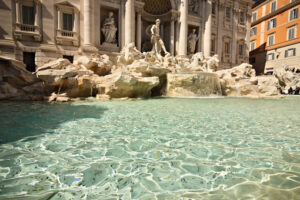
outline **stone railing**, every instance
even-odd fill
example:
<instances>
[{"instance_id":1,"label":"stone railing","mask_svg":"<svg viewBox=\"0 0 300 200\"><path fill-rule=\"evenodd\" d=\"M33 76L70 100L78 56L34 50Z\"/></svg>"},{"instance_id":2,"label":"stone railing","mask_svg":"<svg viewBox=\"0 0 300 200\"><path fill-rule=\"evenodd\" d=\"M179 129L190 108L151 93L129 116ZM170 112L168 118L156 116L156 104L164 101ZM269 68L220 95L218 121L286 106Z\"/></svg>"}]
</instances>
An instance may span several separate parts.
<instances>
[{"instance_id":1,"label":"stone railing","mask_svg":"<svg viewBox=\"0 0 300 200\"><path fill-rule=\"evenodd\" d=\"M57 44L63 44L73 42L71 43L75 46L78 46L79 44L79 34L77 32L64 30L57 30L57 34L56 39Z\"/></svg>"},{"instance_id":2,"label":"stone railing","mask_svg":"<svg viewBox=\"0 0 300 200\"><path fill-rule=\"evenodd\" d=\"M41 36L40 27L35 25L24 24L16 23L15 26L14 34L15 38L19 40L23 40L29 37L29 38L32 37L37 41L41 41Z\"/></svg>"}]
</instances>

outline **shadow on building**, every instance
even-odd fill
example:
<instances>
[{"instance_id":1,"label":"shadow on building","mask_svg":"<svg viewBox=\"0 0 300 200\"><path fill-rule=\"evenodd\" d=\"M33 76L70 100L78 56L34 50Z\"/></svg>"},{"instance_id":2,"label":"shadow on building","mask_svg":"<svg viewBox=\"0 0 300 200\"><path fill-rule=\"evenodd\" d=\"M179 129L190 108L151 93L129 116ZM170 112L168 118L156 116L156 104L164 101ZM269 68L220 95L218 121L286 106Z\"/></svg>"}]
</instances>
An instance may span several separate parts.
<instances>
[{"instance_id":1,"label":"shadow on building","mask_svg":"<svg viewBox=\"0 0 300 200\"><path fill-rule=\"evenodd\" d=\"M265 71L266 60L267 52L266 47L266 43L263 44L257 48L251 51L250 54L249 59L249 63L252 65L256 72L256 75L263 75Z\"/></svg>"}]
</instances>

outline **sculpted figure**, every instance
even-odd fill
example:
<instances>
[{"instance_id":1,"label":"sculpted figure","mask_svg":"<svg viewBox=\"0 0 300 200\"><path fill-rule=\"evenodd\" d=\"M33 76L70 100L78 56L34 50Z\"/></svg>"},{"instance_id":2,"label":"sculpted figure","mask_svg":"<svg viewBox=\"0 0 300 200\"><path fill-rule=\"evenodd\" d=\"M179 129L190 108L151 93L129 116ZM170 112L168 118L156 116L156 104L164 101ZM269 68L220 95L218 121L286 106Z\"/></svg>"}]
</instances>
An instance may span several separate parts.
<instances>
[{"instance_id":1,"label":"sculpted figure","mask_svg":"<svg viewBox=\"0 0 300 200\"><path fill-rule=\"evenodd\" d=\"M113 12L109 12L109 14L108 18L105 19L103 24L103 28L101 29L103 34L104 34L105 38L105 42L115 44L116 42L116 35L117 29L115 25L115 21L113 15L114 15Z\"/></svg>"},{"instance_id":2,"label":"sculpted figure","mask_svg":"<svg viewBox=\"0 0 300 200\"><path fill-rule=\"evenodd\" d=\"M208 73L209 72L216 71L218 66L219 66L219 62L218 55L214 55L214 56L206 58L205 63L205 67Z\"/></svg>"},{"instance_id":3,"label":"sculpted figure","mask_svg":"<svg viewBox=\"0 0 300 200\"><path fill-rule=\"evenodd\" d=\"M189 0L189 11L193 13L198 14L199 8L199 1L197 0Z\"/></svg>"},{"instance_id":4,"label":"sculpted figure","mask_svg":"<svg viewBox=\"0 0 300 200\"><path fill-rule=\"evenodd\" d=\"M161 50L163 50L165 54L169 54L166 50L164 43L161 38L160 35L160 21L161 20L157 19L155 24L151 27L151 42L153 46L152 50L155 54L157 57L161 57Z\"/></svg>"},{"instance_id":5,"label":"sculpted figure","mask_svg":"<svg viewBox=\"0 0 300 200\"><path fill-rule=\"evenodd\" d=\"M196 31L194 28L188 37L188 50L189 54L194 54L195 52L196 44L199 38L198 36L197 38Z\"/></svg>"}]
</instances>

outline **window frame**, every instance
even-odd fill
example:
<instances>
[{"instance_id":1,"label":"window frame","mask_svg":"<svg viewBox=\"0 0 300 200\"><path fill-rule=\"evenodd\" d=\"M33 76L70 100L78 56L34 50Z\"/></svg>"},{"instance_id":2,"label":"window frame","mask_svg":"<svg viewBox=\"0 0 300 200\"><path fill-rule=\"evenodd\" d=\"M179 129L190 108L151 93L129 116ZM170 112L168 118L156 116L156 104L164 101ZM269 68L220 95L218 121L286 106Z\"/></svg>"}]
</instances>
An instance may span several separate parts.
<instances>
[{"instance_id":1,"label":"window frame","mask_svg":"<svg viewBox=\"0 0 300 200\"><path fill-rule=\"evenodd\" d=\"M273 29L277 27L277 18L276 17L271 19L270 19L267 24L267 30L269 30ZM272 21L272 28L270 25Z\"/></svg>"},{"instance_id":2,"label":"window frame","mask_svg":"<svg viewBox=\"0 0 300 200\"><path fill-rule=\"evenodd\" d=\"M252 16L252 22L256 21L257 19L257 11L253 13ZM253 15L254 17L255 15L255 21L254 19Z\"/></svg>"},{"instance_id":3,"label":"window frame","mask_svg":"<svg viewBox=\"0 0 300 200\"><path fill-rule=\"evenodd\" d=\"M256 26L250 29L250 37L256 36L257 34L257 27ZM254 32L254 30L255 30L255 31Z\"/></svg>"},{"instance_id":4,"label":"window frame","mask_svg":"<svg viewBox=\"0 0 300 200\"><path fill-rule=\"evenodd\" d=\"M250 42L250 51L252 51L256 49L256 40L254 40ZM254 44L254 45L253 46L253 44ZM253 48L252 49L252 47L253 47Z\"/></svg>"},{"instance_id":5,"label":"window frame","mask_svg":"<svg viewBox=\"0 0 300 200\"><path fill-rule=\"evenodd\" d=\"M230 7L226 6L225 9L225 16L226 20L231 20L232 16L232 11ZM229 13L229 17L228 15Z\"/></svg>"},{"instance_id":6,"label":"window frame","mask_svg":"<svg viewBox=\"0 0 300 200\"><path fill-rule=\"evenodd\" d=\"M271 1L270 8L270 13L275 12L277 8L277 0L276 0L272 2ZM273 5L275 2L275 9L273 10L272 11Z\"/></svg>"},{"instance_id":7,"label":"window frame","mask_svg":"<svg viewBox=\"0 0 300 200\"><path fill-rule=\"evenodd\" d=\"M276 44L275 35L275 33L272 33L268 35L267 38L267 46L271 46ZM273 41L272 39L273 43L271 45L270 43L270 38L273 37Z\"/></svg>"},{"instance_id":8,"label":"window frame","mask_svg":"<svg viewBox=\"0 0 300 200\"><path fill-rule=\"evenodd\" d=\"M285 57L289 57L296 56L296 48L292 48L285 50ZM288 53L289 51L293 51L293 55L288 55Z\"/></svg>"},{"instance_id":9,"label":"window frame","mask_svg":"<svg viewBox=\"0 0 300 200\"><path fill-rule=\"evenodd\" d=\"M64 11L61 13L62 17L62 25L61 29L64 31L73 31L74 27L74 14L69 12ZM67 29L69 28L68 26L69 24L66 25L67 28L65 30L65 25L64 16L71 16L71 30Z\"/></svg>"},{"instance_id":10,"label":"window frame","mask_svg":"<svg viewBox=\"0 0 300 200\"><path fill-rule=\"evenodd\" d=\"M268 61L273 60L275 60L275 54L273 53L268 53L266 56L266 60ZM271 59L268 57L272 56L272 58Z\"/></svg>"},{"instance_id":11,"label":"window frame","mask_svg":"<svg viewBox=\"0 0 300 200\"><path fill-rule=\"evenodd\" d=\"M212 15L214 15L215 16L217 12L216 11L216 2L212 2L212 10L211 11Z\"/></svg>"},{"instance_id":12,"label":"window frame","mask_svg":"<svg viewBox=\"0 0 300 200\"><path fill-rule=\"evenodd\" d=\"M289 11L289 22L295 20L297 20L299 17L299 8L297 7L292 9ZM292 19L291 16L292 18L292 12L295 10L297 10L297 14L295 18Z\"/></svg>"},{"instance_id":13,"label":"window frame","mask_svg":"<svg viewBox=\"0 0 300 200\"><path fill-rule=\"evenodd\" d=\"M287 28L287 41L292 40L296 38L297 38L297 25L294 25ZM294 30L294 37L293 38L289 38L289 34L290 30L294 29L292 30Z\"/></svg>"}]
</instances>

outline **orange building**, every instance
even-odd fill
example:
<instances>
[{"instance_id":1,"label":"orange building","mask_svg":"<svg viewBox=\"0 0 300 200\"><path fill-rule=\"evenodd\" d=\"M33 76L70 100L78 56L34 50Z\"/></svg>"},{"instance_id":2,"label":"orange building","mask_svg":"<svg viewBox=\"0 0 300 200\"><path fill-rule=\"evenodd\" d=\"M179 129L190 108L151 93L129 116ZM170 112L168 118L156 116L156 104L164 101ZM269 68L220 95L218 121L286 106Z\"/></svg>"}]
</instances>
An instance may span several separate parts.
<instances>
[{"instance_id":1,"label":"orange building","mask_svg":"<svg viewBox=\"0 0 300 200\"><path fill-rule=\"evenodd\" d=\"M255 69L257 74L272 73L275 67L292 66L300 66L300 26L299 28L300 20L299 14L300 6L300 0L260 0L254 4L252 8L252 21L250 35L250 62Z\"/></svg>"}]
</instances>

